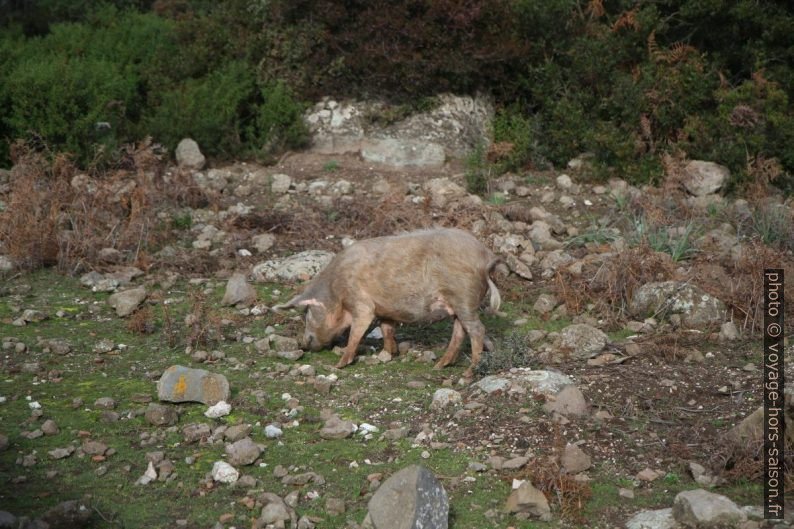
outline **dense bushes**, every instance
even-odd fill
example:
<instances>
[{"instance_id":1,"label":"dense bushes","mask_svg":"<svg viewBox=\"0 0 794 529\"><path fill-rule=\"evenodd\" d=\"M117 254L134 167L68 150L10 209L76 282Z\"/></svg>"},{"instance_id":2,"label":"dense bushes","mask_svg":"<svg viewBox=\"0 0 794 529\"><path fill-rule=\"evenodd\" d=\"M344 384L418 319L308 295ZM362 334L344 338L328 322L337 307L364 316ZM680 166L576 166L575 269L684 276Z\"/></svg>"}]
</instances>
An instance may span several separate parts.
<instances>
[{"instance_id":1,"label":"dense bushes","mask_svg":"<svg viewBox=\"0 0 794 529\"><path fill-rule=\"evenodd\" d=\"M584 152L592 152L597 165L637 182L661 176L661 154L677 152L728 164L740 184L762 168L779 186L793 188L794 4L770 0L660 0L652 3L628 0L232 0L223 3L200 0L114 0L97 8L85 2L15 1L3 16L7 26L0 39L0 87L1 133L7 140L34 131L58 147L76 150L84 161L93 151L86 142L114 143L150 133L170 146L182 135L193 135L211 155L233 155L300 145L306 138L299 119L303 102L324 95L347 97L383 96L410 106L441 91L493 93L498 105L494 139L514 145L498 168L559 165ZM75 65L65 81L75 83L97 69L96 81L76 91L48 88L46 107L65 113L80 126L64 131L63 123L45 123L19 99L29 87L41 86L57 74L58 65ZM108 121L113 127L109 135L97 138L91 120ZM34 24L29 19L35 5L42 17ZM610 173L597 168L596 176Z\"/></svg>"},{"instance_id":2,"label":"dense bushes","mask_svg":"<svg viewBox=\"0 0 794 529\"><path fill-rule=\"evenodd\" d=\"M285 85L257 81L256 68L239 45L241 36L230 38L236 27L220 27L220 20L202 13L180 22L154 13L122 12L109 4L89 12L81 22L60 22L51 24L47 35L24 38L18 28L1 32L0 53L0 132L2 136L1 163L8 163L9 145L17 137L39 139L53 149L72 153L81 165L110 159L117 145L150 135L172 149L182 137L193 136L207 154L221 156L267 154L272 147L298 147L306 136L300 118L302 108Z\"/></svg>"}]
</instances>

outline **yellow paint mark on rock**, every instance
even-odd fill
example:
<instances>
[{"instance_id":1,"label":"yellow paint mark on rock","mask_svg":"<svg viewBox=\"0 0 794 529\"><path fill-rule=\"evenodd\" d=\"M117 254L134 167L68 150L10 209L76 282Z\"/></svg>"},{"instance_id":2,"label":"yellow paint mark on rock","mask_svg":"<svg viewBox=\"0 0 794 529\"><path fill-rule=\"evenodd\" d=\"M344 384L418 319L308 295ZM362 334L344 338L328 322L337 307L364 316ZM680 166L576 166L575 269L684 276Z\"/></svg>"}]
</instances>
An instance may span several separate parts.
<instances>
[{"instance_id":1,"label":"yellow paint mark on rock","mask_svg":"<svg viewBox=\"0 0 794 529\"><path fill-rule=\"evenodd\" d=\"M186 381L184 375L180 375L179 379L174 387L174 397L180 397L184 395L186 391Z\"/></svg>"}]
</instances>

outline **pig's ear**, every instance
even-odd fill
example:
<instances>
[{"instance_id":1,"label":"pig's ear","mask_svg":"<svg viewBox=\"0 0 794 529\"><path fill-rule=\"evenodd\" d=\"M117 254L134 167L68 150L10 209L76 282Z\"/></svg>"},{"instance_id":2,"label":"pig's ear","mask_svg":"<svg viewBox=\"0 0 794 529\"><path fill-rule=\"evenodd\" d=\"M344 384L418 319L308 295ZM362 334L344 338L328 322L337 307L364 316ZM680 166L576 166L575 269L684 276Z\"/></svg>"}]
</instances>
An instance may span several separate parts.
<instances>
[{"instance_id":1,"label":"pig's ear","mask_svg":"<svg viewBox=\"0 0 794 529\"><path fill-rule=\"evenodd\" d=\"M284 304L273 306L272 310L277 312L292 308L299 307L318 306L325 308L323 303L314 298L304 298L303 294L299 294L291 299L291 300Z\"/></svg>"}]
</instances>

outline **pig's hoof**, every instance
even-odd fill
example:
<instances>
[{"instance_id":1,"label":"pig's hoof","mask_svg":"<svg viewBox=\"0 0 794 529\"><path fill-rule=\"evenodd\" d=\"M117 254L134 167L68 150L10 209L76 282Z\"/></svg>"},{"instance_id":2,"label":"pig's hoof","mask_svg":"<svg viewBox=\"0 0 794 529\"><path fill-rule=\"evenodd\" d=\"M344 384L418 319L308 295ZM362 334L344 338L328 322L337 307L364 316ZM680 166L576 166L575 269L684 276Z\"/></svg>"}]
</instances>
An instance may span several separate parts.
<instances>
[{"instance_id":1,"label":"pig's hoof","mask_svg":"<svg viewBox=\"0 0 794 529\"><path fill-rule=\"evenodd\" d=\"M473 379L473 372L471 368L468 368L463 374L463 378L469 380Z\"/></svg>"},{"instance_id":2,"label":"pig's hoof","mask_svg":"<svg viewBox=\"0 0 794 529\"><path fill-rule=\"evenodd\" d=\"M341 360L335 365L335 368L340 369L342 369L348 365L349 365L349 362L348 362Z\"/></svg>"},{"instance_id":3,"label":"pig's hoof","mask_svg":"<svg viewBox=\"0 0 794 529\"><path fill-rule=\"evenodd\" d=\"M447 364L442 361L444 360L440 360L434 365L433 369L438 370L443 369Z\"/></svg>"}]
</instances>

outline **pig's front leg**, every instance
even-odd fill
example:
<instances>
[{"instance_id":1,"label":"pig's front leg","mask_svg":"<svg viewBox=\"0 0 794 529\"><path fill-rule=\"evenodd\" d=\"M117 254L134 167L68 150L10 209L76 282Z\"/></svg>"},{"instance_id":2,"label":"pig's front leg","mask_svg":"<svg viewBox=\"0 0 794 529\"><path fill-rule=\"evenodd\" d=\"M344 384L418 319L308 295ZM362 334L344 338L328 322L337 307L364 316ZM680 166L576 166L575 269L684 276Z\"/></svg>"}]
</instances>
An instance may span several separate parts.
<instances>
[{"instance_id":1,"label":"pig's front leg","mask_svg":"<svg viewBox=\"0 0 794 529\"><path fill-rule=\"evenodd\" d=\"M347 346L343 350L342 357L335 367L340 369L352 363L356 355L357 348L366 331L369 327L375 314L369 313L369 314L358 316L354 316L351 324Z\"/></svg>"}]
</instances>

